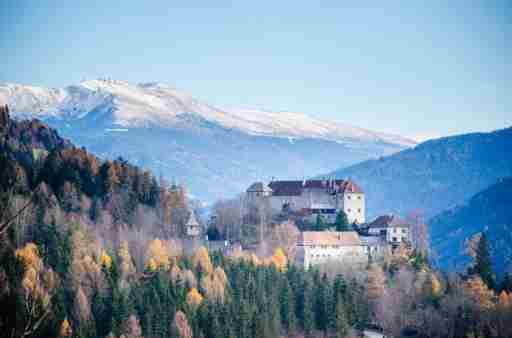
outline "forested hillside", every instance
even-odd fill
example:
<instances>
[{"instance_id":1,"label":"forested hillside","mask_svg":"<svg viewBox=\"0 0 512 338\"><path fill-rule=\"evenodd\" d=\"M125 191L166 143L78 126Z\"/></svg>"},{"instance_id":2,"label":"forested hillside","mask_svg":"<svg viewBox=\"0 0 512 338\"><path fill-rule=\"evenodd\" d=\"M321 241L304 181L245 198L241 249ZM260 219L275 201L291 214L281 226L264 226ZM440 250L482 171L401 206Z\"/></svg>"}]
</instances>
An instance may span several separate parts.
<instances>
[{"instance_id":1,"label":"forested hillside","mask_svg":"<svg viewBox=\"0 0 512 338\"><path fill-rule=\"evenodd\" d=\"M507 271L512 272L512 177L501 180L474 196L465 204L443 212L429 220L432 239L432 245L442 267L451 270L457 269L461 270L467 265L471 258L465 249L467 242L475 235L484 232L489 240L492 258L496 271L500 277Z\"/></svg>"},{"instance_id":2,"label":"forested hillside","mask_svg":"<svg viewBox=\"0 0 512 338\"><path fill-rule=\"evenodd\" d=\"M62 139L51 129L36 120L16 122L9 119L7 110L3 106L0 110L0 203L0 331L5 337L148 338L203 338L358 337L368 325L394 337L414 336L424 338L510 337L512 333L509 323L512 316L512 280L510 276L498 287L494 282L485 241L480 240L471 270L464 274L443 275L430 267L424 252L403 243L395 250L386 254L383 261L356 268L335 261L306 270L295 264L287 250L278 247L271 255L259 256L253 251L238 249L226 256L219 251L210 252L202 245L187 253L180 220L188 211L182 190L168 189L158 183L152 174L122 160L103 161Z\"/></svg>"},{"instance_id":3,"label":"forested hillside","mask_svg":"<svg viewBox=\"0 0 512 338\"><path fill-rule=\"evenodd\" d=\"M512 146L512 127L488 133L475 133L438 139L425 142L411 149L405 150L393 155L369 161L336 171L332 174L340 178L351 178L361 186L366 194L368 216L375 216L392 212L404 215L413 210L421 210L429 217L462 203L501 178L512 175L512 157L510 153Z\"/></svg>"}]
</instances>

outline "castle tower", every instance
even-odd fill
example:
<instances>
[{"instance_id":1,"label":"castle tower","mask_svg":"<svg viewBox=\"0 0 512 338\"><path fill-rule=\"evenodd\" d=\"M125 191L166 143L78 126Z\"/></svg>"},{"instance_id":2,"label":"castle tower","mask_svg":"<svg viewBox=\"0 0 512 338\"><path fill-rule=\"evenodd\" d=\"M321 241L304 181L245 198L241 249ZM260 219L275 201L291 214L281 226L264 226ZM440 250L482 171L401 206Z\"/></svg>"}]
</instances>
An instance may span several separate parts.
<instances>
[{"instance_id":1,"label":"castle tower","mask_svg":"<svg viewBox=\"0 0 512 338\"><path fill-rule=\"evenodd\" d=\"M193 237L197 237L201 235L201 227L195 216L195 213L192 211L186 224L186 230L187 236Z\"/></svg>"}]
</instances>

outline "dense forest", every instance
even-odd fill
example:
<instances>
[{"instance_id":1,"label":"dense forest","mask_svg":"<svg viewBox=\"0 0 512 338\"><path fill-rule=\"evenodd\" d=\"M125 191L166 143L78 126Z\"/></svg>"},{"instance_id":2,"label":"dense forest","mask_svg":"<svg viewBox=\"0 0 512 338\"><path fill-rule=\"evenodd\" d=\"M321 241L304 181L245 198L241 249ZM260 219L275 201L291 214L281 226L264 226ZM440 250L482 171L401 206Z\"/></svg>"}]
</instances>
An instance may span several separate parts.
<instances>
[{"instance_id":1,"label":"dense forest","mask_svg":"<svg viewBox=\"0 0 512 338\"><path fill-rule=\"evenodd\" d=\"M499 284L494 276L485 233L468 244L474 262L464 274L442 273L431 268L425 250L405 245L387 254L383 262L373 262L360 269L330 264L306 270L296 266L286 248L275 248L268 256L241 249L228 256L199 246L188 255L180 238L183 229L170 227L183 219L187 209L183 189L165 188L152 174L122 160L102 160L60 138L54 131L38 121L13 121L8 118L8 109L0 110L0 237L0 331L7 337L122 337L127 338L188 337L359 337L365 328L372 327L391 336L442 337L512 337L512 279L508 275Z\"/></svg>"}]
</instances>

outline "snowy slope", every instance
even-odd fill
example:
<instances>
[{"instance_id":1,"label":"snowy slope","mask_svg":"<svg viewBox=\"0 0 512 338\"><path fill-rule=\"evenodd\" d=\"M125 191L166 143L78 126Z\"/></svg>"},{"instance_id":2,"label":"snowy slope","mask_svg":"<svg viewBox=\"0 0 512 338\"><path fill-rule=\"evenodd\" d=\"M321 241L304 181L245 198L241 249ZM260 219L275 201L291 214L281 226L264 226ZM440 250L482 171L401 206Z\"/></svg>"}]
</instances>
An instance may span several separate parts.
<instances>
[{"instance_id":1,"label":"snowy slope","mask_svg":"<svg viewBox=\"0 0 512 338\"><path fill-rule=\"evenodd\" d=\"M243 133L254 135L295 138L315 138L346 143L363 142L377 143L382 142L405 147L414 146L415 142L398 136L374 132L344 124L316 119L304 114L292 112L276 112L248 109L220 109L194 99L191 95L164 84L156 83L131 84L123 81L99 79L87 81L60 89L54 89L12 84L0 84L0 102L8 103L15 116L62 119L70 122L86 118L99 119L92 114L100 114L113 125L125 128L152 126L170 128L183 121L178 118L184 114L191 114L226 128L235 129Z\"/></svg>"}]
</instances>

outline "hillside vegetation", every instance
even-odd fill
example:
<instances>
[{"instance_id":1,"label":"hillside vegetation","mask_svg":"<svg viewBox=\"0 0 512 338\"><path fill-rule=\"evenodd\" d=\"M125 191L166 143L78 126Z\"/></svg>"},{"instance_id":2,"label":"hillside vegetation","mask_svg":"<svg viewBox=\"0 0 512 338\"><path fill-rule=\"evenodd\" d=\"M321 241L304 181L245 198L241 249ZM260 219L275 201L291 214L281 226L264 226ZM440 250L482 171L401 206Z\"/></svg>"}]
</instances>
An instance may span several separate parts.
<instances>
[{"instance_id":1,"label":"hillside vegetation","mask_svg":"<svg viewBox=\"0 0 512 338\"><path fill-rule=\"evenodd\" d=\"M421 210L428 217L462 203L478 192L495 183L498 179L512 175L512 127L488 133L477 133L443 138L425 142L411 149L404 150L396 154L368 161L335 171L331 175L341 178L351 178L361 186L366 193L367 209L370 217L393 212L404 215L411 211Z\"/></svg>"},{"instance_id":2,"label":"hillside vegetation","mask_svg":"<svg viewBox=\"0 0 512 338\"><path fill-rule=\"evenodd\" d=\"M470 198L466 204L457 207L443 212L429 220L433 248L442 267L451 270L460 270L466 267L471 258L465 250L466 243L475 235L484 232L490 243L492 259L497 273L501 277L505 271L512 271L512 178L505 178Z\"/></svg>"}]
</instances>

